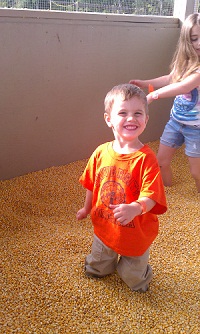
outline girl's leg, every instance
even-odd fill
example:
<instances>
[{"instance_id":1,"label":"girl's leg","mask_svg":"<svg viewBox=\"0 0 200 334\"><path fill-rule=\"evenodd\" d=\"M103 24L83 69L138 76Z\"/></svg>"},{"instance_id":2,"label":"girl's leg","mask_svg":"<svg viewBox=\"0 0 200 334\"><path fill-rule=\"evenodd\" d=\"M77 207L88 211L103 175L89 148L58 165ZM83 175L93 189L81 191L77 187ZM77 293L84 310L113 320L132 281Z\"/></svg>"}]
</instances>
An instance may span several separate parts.
<instances>
[{"instance_id":1,"label":"girl's leg","mask_svg":"<svg viewBox=\"0 0 200 334\"><path fill-rule=\"evenodd\" d=\"M93 277L100 278L110 274L114 272L116 268L118 259L118 254L108 247L95 235L94 234L94 238L91 251L91 254L88 255L85 260L85 274L89 277Z\"/></svg>"},{"instance_id":2,"label":"girl's leg","mask_svg":"<svg viewBox=\"0 0 200 334\"><path fill-rule=\"evenodd\" d=\"M121 257L117 266L117 271L122 280L129 286L131 290L136 291L144 292L148 290L148 286L153 276L152 269L150 265L148 264L149 256L149 248L142 256L130 257L125 256L121 256Z\"/></svg>"},{"instance_id":3,"label":"girl's leg","mask_svg":"<svg viewBox=\"0 0 200 334\"><path fill-rule=\"evenodd\" d=\"M172 184L172 176L173 178L171 167L170 165L173 157L175 153L177 148L171 147L165 145L160 143L157 155L158 162L160 167L162 176L163 182L165 186L171 186Z\"/></svg>"},{"instance_id":4,"label":"girl's leg","mask_svg":"<svg viewBox=\"0 0 200 334\"><path fill-rule=\"evenodd\" d=\"M191 174L195 181L198 192L200 193L200 128L195 128L187 127L187 125L184 129L185 143L185 152L188 157L189 161L190 168Z\"/></svg>"},{"instance_id":5,"label":"girl's leg","mask_svg":"<svg viewBox=\"0 0 200 334\"><path fill-rule=\"evenodd\" d=\"M164 185L167 186L171 186L172 184L172 171L170 165L173 157L177 149L177 148L181 147L184 142L184 137L182 131L182 125L170 118L165 127L162 135L160 139L160 143L158 151L157 157L161 170Z\"/></svg>"},{"instance_id":6,"label":"girl's leg","mask_svg":"<svg viewBox=\"0 0 200 334\"><path fill-rule=\"evenodd\" d=\"M200 193L200 158L190 157L188 157L189 161L190 169L193 179L194 178L198 192Z\"/></svg>"}]
</instances>

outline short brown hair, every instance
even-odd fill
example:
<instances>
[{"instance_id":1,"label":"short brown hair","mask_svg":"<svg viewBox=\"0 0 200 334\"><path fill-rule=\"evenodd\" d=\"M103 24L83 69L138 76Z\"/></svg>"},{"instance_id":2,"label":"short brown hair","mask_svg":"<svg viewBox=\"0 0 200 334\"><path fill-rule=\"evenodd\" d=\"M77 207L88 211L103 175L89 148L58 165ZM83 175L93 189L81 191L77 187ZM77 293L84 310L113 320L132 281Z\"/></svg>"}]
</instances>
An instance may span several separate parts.
<instances>
[{"instance_id":1,"label":"short brown hair","mask_svg":"<svg viewBox=\"0 0 200 334\"><path fill-rule=\"evenodd\" d=\"M133 97L137 97L141 99L144 104L146 114L148 115L148 108L147 99L145 94L138 86L131 84L119 84L121 85L114 86L107 94L104 101L105 111L106 113L110 114L115 98L119 96L121 97L123 101L131 99Z\"/></svg>"}]
</instances>

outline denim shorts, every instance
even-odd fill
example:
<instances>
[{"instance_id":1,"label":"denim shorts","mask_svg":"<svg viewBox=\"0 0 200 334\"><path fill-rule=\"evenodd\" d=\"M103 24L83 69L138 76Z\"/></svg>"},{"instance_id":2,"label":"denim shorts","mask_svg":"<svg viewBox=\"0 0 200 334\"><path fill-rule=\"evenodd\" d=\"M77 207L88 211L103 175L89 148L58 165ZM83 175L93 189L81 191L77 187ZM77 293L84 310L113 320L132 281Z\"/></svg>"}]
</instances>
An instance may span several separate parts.
<instances>
[{"instance_id":1,"label":"denim shorts","mask_svg":"<svg viewBox=\"0 0 200 334\"><path fill-rule=\"evenodd\" d=\"M168 146L174 148L178 148L182 146L182 144L185 144L185 154L190 157L200 157L200 128L198 127L185 125L178 122L171 118L170 119L166 125L162 135L160 139L160 143L166 146Z\"/></svg>"}]
</instances>

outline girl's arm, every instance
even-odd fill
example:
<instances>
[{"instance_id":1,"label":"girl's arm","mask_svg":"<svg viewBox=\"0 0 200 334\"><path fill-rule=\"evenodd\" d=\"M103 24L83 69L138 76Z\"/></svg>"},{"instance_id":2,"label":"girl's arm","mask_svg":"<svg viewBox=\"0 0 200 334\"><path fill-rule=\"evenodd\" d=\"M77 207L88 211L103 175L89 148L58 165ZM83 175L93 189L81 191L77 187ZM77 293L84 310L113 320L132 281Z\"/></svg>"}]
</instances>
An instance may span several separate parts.
<instances>
[{"instance_id":1,"label":"girl's arm","mask_svg":"<svg viewBox=\"0 0 200 334\"><path fill-rule=\"evenodd\" d=\"M159 88L165 86L169 84L171 79L171 72L170 74L163 76L152 79L146 80L137 80L139 79L134 80L130 80L129 84L130 83L133 84L143 89L144 88L148 88L150 84L151 85L155 88Z\"/></svg>"},{"instance_id":2,"label":"girl's arm","mask_svg":"<svg viewBox=\"0 0 200 334\"><path fill-rule=\"evenodd\" d=\"M194 73L189 76L180 82L170 84L158 89L151 93L147 95L147 100L149 105L154 100L159 98L163 98L174 97L178 95L185 94L189 93L191 91L195 88L199 86L200 86L200 73Z\"/></svg>"},{"instance_id":3,"label":"girl's arm","mask_svg":"<svg viewBox=\"0 0 200 334\"><path fill-rule=\"evenodd\" d=\"M84 207L80 209L77 213L76 218L79 220L86 218L89 213L90 213L92 206L92 204L93 192L87 189L86 194L85 202Z\"/></svg>"}]
</instances>

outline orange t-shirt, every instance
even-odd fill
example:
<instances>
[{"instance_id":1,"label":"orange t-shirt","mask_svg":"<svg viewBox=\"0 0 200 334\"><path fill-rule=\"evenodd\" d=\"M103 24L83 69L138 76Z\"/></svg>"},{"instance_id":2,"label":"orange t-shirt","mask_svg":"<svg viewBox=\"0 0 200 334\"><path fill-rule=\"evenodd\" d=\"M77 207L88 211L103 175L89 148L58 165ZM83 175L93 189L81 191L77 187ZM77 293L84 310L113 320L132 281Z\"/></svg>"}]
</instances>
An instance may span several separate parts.
<instances>
[{"instance_id":1,"label":"orange t-shirt","mask_svg":"<svg viewBox=\"0 0 200 334\"><path fill-rule=\"evenodd\" d=\"M163 214L167 209L165 193L160 171L156 157L153 151L146 145L136 152L129 154L119 154L114 151L112 147L112 142L108 142L99 146L94 152L90 158L85 169L79 181L85 188L93 192L91 216L94 228L94 232L101 241L120 255L129 256L141 256L149 247L158 234L159 223L156 214ZM156 202L152 210L145 214L134 218L131 222L124 226L120 225L114 217L113 212L109 207L110 204L130 203L144 196L150 198Z\"/></svg>"}]
</instances>

